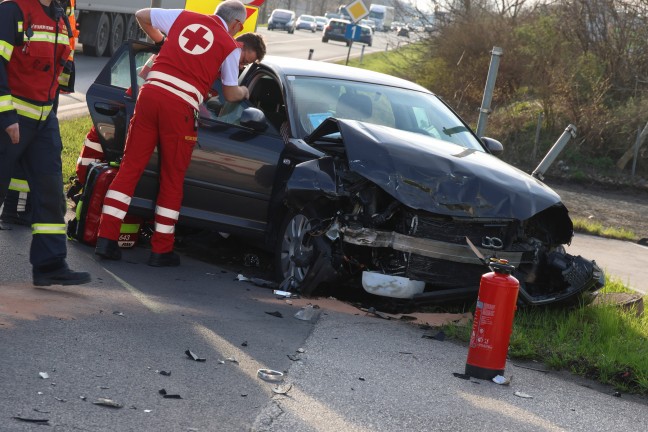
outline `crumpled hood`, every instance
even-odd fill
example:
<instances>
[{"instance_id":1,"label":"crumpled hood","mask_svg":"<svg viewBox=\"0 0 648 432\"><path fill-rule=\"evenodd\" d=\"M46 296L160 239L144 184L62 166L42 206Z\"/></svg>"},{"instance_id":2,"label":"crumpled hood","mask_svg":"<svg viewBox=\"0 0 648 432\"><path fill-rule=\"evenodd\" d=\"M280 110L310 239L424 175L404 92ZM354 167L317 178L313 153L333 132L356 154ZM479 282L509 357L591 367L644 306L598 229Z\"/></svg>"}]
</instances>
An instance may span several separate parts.
<instances>
[{"instance_id":1,"label":"crumpled hood","mask_svg":"<svg viewBox=\"0 0 648 432\"><path fill-rule=\"evenodd\" d=\"M537 179L487 153L470 149L423 135L357 121L336 119L347 153L350 169L375 183L399 201L412 208L450 216L489 218L510 218L525 220L537 213L561 201L556 193Z\"/></svg>"}]
</instances>

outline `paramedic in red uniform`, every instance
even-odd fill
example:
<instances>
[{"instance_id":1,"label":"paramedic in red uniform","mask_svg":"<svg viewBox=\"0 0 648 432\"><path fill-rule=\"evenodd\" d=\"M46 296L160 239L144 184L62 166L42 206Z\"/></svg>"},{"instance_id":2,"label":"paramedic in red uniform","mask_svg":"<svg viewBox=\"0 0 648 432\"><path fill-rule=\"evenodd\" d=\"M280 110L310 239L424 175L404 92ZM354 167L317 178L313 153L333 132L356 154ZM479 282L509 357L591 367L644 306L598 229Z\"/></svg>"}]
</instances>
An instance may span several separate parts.
<instances>
[{"instance_id":1,"label":"paramedic in red uniform","mask_svg":"<svg viewBox=\"0 0 648 432\"><path fill-rule=\"evenodd\" d=\"M57 117L52 108L58 86L57 82L70 53L69 36L64 16L65 12L57 3L50 0L9 0L0 3L0 203L6 197L12 172L19 161L26 174L33 200L32 237L30 256L33 272L33 283L38 286L83 284L91 281L90 275L85 272L75 272L69 269L66 260L67 252L66 243L65 206L63 190L61 152L62 145Z\"/></svg>"},{"instance_id":2,"label":"paramedic in red uniform","mask_svg":"<svg viewBox=\"0 0 648 432\"><path fill-rule=\"evenodd\" d=\"M148 264L152 266L178 266L181 260L173 251L175 225L178 219L182 198L184 177L197 137L196 115L199 106L220 71L223 84L223 95L227 101L236 102L249 97L248 88L238 85L238 74L241 51L233 36L242 30L247 15L244 5L236 0L226 0L218 6L214 15L206 15L184 10L144 9L137 11L136 17L141 27L155 43L163 45L140 92L129 128L123 159L118 173L104 199L97 243L95 253L104 258L116 260L122 258L118 243L121 222L127 213L134 190L155 148L159 144L160 160L160 188L155 209L155 227L151 242L152 249Z\"/></svg>"}]
</instances>

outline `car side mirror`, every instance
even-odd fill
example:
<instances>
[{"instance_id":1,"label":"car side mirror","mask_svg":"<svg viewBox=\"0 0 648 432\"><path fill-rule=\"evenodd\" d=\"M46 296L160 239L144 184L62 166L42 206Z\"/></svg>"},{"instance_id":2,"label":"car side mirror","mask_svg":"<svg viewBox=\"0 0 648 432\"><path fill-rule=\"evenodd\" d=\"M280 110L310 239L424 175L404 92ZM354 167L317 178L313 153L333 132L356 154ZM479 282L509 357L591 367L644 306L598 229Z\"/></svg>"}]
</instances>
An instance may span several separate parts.
<instances>
[{"instance_id":1,"label":"car side mirror","mask_svg":"<svg viewBox=\"0 0 648 432\"><path fill-rule=\"evenodd\" d=\"M492 138L485 137L481 137L481 140L487 148L493 155L498 156L502 154L504 149L503 150L503 146L499 141Z\"/></svg>"},{"instance_id":2,"label":"car side mirror","mask_svg":"<svg viewBox=\"0 0 648 432\"><path fill-rule=\"evenodd\" d=\"M268 126L266 117L262 111L256 108L250 107L243 110L240 120L240 125L251 129L257 132L262 132L266 130Z\"/></svg>"}]
</instances>

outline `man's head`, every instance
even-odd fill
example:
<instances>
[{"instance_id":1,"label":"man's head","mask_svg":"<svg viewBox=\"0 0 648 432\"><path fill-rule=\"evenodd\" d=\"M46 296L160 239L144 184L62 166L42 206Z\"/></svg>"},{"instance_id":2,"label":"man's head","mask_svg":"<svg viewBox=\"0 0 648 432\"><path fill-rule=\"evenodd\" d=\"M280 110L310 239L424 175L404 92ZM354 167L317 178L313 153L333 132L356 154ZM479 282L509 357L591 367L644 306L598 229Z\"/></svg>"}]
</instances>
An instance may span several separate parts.
<instances>
[{"instance_id":1,"label":"man's head","mask_svg":"<svg viewBox=\"0 0 648 432\"><path fill-rule=\"evenodd\" d=\"M228 33L233 36L240 32L243 28L243 24L248 16L244 5L239 0L225 0L216 8L215 13L224 20L227 26Z\"/></svg>"},{"instance_id":2,"label":"man's head","mask_svg":"<svg viewBox=\"0 0 648 432\"><path fill-rule=\"evenodd\" d=\"M236 40L241 46L241 53L239 66L241 69L251 63L262 60L266 53L266 46L263 38L260 34L254 33L246 33L237 37Z\"/></svg>"}]
</instances>

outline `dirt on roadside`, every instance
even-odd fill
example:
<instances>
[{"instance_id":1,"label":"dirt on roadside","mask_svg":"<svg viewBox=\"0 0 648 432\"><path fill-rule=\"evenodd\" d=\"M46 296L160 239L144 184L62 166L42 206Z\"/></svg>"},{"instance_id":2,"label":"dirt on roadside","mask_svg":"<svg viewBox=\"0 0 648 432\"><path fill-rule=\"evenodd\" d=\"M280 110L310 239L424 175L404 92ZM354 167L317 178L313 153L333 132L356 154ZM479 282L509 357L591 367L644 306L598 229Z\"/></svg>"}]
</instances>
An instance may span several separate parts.
<instances>
[{"instance_id":1,"label":"dirt on roadside","mask_svg":"<svg viewBox=\"0 0 648 432\"><path fill-rule=\"evenodd\" d=\"M605 227L624 228L635 233L639 239L648 237L648 190L630 187L608 186L608 185L571 183L561 180L547 180L546 184L556 191L561 197L563 202L567 207L572 218L582 218L597 222Z\"/></svg>"}]
</instances>

